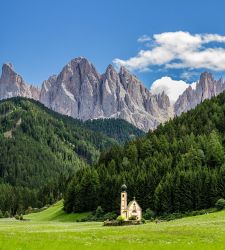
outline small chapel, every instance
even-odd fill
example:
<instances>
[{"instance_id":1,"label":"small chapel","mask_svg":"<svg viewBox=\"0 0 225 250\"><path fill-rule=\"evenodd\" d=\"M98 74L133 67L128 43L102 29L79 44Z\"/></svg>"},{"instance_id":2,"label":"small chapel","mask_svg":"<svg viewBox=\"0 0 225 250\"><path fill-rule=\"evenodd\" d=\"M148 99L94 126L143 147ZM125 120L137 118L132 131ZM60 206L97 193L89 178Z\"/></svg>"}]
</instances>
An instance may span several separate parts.
<instances>
[{"instance_id":1,"label":"small chapel","mask_svg":"<svg viewBox=\"0 0 225 250\"><path fill-rule=\"evenodd\" d=\"M134 220L134 219L140 221L142 218L142 210L141 208L134 197L132 201L131 200L127 206L127 187L124 183L121 188L121 216L125 217L126 222L127 221L131 219Z\"/></svg>"}]
</instances>

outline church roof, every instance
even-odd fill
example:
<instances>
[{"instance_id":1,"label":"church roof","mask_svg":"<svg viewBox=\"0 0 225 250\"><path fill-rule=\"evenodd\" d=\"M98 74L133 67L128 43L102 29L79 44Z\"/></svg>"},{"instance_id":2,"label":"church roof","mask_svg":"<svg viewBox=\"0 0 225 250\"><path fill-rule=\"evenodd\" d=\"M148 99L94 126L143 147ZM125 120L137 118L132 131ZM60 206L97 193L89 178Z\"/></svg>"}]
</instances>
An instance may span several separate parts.
<instances>
[{"instance_id":1,"label":"church roof","mask_svg":"<svg viewBox=\"0 0 225 250\"><path fill-rule=\"evenodd\" d=\"M142 210L139 204L138 203L134 198L133 200L128 203L127 209L129 209L133 202L135 202L138 207Z\"/></svg>"},{"instance_id":2,"label":"church roof","mask_svg":"<svg viewBox=\"0 0 225 250\"><path fill-rule=\"evenodd\" d=\"M123 191L126 191L127 189L127 187L124 183L121 187L122 192Z\"/></svg>"}]
</instances>

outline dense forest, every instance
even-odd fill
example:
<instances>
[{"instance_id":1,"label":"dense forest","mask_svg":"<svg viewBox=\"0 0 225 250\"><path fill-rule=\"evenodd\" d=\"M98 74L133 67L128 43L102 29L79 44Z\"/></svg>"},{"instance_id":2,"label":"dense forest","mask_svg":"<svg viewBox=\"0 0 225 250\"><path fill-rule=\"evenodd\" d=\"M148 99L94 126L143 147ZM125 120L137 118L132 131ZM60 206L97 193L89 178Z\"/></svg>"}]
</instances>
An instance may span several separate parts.
<instances>
[{"instance_id":1,"label":"dense forest","mask_svg":"<svg viewBox=\"0 0 225 250\"><path fill-rule=\"evenodd\" d=\"M23 211L30 206L35 207L40 207L51 203L60 198L68 183L78 169L83 168L89 164L93 164L98 161L101 151L108 149L113 145L118 145L119 142L127 140L129 136L140 136L143 132L126 122L112 120L115 125L115 132L113 126L110 127L112 135L115 135L116 140L108 135L110 122L105 123L101 132L96 131L94 124L90 125L83 122L54 112L48 109L38 102L24 98L17 97L0 102L0 202L0 208L4 214L6 212L13 214ZM117 138L122 137L121 133L117 137L116 134L119 130L126 131L124 137L117 141ZM103 119L95 126L101 126Z\"/></svg>"},{"instance_id":2,"label":"dense forest","mask_svg":"<svg viewBox=\"0 0 225 250\"><path fill-rule=\"evenodd\" d=\"M113 119L101 119L89 120L85 122L84 122L86 127L94 131L103 133L102 132L111 138L113 138L117 141L122 144L135 138L138 137L144 136L145 133L131 124L125 121L126 120L111 118Z\"/></svg>"},{"instance_id":3,"label":"dense forest","mask_svg":"<svg viewBox=\"0 0 225 250\"><path fill-rule=\"evenodd\" d=\"M212 207L219 198L225 198L225 92L210 100L205 101L194 109L177 117L158 127L155 131L151 131L144 137L129 142L122 146L115 145L109 150L101 154L98 164L94 164L91 168L81 168L76 174L69 184L65 197L65 205L64 207L67 212L72 212L93 210L100 205L105 212L110 211L118 211L120 202L120 187L124 181L128 187L128 194L130 200L134 195L144 210L149 208L160 214L198 210Z\"/></svg>"}]
</instances>

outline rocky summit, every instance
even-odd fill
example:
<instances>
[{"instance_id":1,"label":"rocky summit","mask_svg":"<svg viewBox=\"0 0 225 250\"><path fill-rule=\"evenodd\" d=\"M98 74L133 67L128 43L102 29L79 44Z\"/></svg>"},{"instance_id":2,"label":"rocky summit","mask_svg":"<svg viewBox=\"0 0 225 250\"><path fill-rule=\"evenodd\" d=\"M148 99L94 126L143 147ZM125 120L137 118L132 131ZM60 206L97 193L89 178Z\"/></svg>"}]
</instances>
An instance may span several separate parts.
<instances>
[{"instance_id":1,"label":"rocky summit","mask_svg":"<svg viewBox=\"0 0 225 250\"><path fill-rule=\"evenodd\" d=\"M8 63L10 64L4 64L2 68L2 74L0 80L0 99L4 99L16 96L21 96L36 99L34 100L39 100L39 89L34 87L34 86L26 84L21 76L16 73L13 68L12 64Z\"/></svg>"},{"instance_id":2,"label":"rocky summit","mask_svg":"<svg viewBox=\"0 0 225 250\"><path fill-rule=\"evenodd\" d=\"M138 127L146 131L150 128L153 129L160 123L166 121L172 114L169 99L164 93L159 95L153 95L144 87L140 81L122 66L118 74L111 64L108 66L104 74L99 74L93 65L85 58L80 57L73 60L66 65L58 76L50 77L43 85L40 96L40 101L50 108L58 112L83 120L102 118L120 118L124 119Z\"/></svg>"},{"instance_id":3,"label":"rocky summit","mask_svg":"<svg viewBox=\"0 0 225 250\"><path fill-rule=\"evenodd\" d=\"M52 75L49 79L44 81L40 90L24 82L23 78L14 71L11 64L4 64L2 68L2 74L0 80L0 99L9 98L15 96L20 96L32 98L38 100L48 107L57 112L83 120L103 118L121 118L133 124L137 127L145 131L156 128L161 123L163 123L175 115L179 115L193 108L204 100L221 93L225 88L224 80L221 79L217 81L213 79L212 75L208 73L203 73L195 89L187 88L174 105L171 105L169 98L164 92L155 96L132 74L124 67L120 68L118 73L111 64L109 65L104 73L100 74L90 62L86 58L80 57L72 60L66 65L58 75Z\"/></svg>"},{"instance_id":4,"label":"rocky summit","mask_svg":"<svg viewBox=\"0 0 225 250\"><path fill-rule=\"evenodd\" d=\"M182 112L186 112L191 109L192 109L202 102L206 99L210 99L215 96L216 96L225 90L225 82L223 78L218 79L220 80L215 80L211 74L207 72L201 73L200 80L197 82L195 90L190 86L184 91L182 95L180 95L174 106L174 112L178 117Z\"/></svg>"}]
</instances>

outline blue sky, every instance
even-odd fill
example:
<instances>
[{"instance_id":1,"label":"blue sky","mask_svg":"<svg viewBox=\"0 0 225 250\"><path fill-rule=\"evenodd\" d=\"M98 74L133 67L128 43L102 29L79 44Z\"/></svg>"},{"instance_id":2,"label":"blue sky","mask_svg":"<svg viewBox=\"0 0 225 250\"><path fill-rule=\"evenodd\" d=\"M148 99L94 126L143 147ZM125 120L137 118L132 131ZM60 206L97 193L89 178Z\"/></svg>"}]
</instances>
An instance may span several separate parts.
<instances>
[{"instance_id":1,"label":"blue sky","mask_svg":"<svg viewBox=\"0 0 225 250\"><path fill-rule=\"evenodd\" d=\"M16 71L22 75L27 82L40 85L50 74L58 73L67 62L73 58L80 56L85 56L94 64L99 71L103 73L108 64L116 58L122 60L126 65L130 58L137 56L141 49L146 50L151 50L155 43L154 34L160 34L168 32L174 33L178 31L185 31L194 36L198 34L218 34L225 37L224 20L225 1L221 0L208 1L198 0L181 1L175 0L131 0L116 0L112 1L94 0L40 0L36 1L32 0L0 0L0 21L1 25L0 48L0 63L9 62L13 63ZM198 75L204 68L196 68L191 65L177 68L169 68L162 64L151 63L146 69L133 67L131 70L149 87L153 81L165 75L177 79L186 78L185 73L189 72L187 82L198 80ZM205 49L215 47L224 48L224 42L213 41L203 45ZM151 38L150 44L136 41L144 35ZM209 70L214 72L216 76L224 75L224 68L215 70L209 67ZM175 63L178 58L174 58L170 63Z\"/></svg>"}]
</instances>

